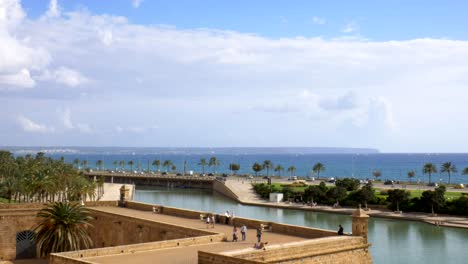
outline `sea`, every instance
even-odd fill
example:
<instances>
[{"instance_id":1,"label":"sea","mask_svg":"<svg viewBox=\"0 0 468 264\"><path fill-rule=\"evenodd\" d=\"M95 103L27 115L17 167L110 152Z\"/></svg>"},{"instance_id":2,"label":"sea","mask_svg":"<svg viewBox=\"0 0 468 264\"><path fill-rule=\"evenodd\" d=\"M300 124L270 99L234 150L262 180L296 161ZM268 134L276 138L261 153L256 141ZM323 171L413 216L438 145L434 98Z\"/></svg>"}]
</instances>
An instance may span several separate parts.
<instances>
[{"instance_id":1,"label":"sea","mask_svg":"<svg viewBox=\"0 0 468 264\"><path fill-rule=\"evenodd\" d=\"M286 169L279 175L285 177L290 176L287 167L295 166L294 176L304 176L334 178L352 177L360 179L366 179L373 178L372 172L377 170L381 172L381 180L408 181L407 171L415 171L416 176L410 180L417 182L428 182L428 175L422 174L422 168L425 163L431 162L437 166L438 172L432 175L432 182L444 183L448 181L448 175L440 172L440 165L445 162L452 162L459 171L451 174L451 183L468 183L468 175L462 175L463 168L468 167L468 153L381 153L373 149L318 148L130 148L108 147L65 147L61 148L53 147L0 147L10 151L16 156L36 153L40 151L53 158L59 158L63 157L65 161L71 163L76 159L87 160L89 169L96 169L97 160L103 160L105 170L144 171L148 170L154 171L158 170L150 164L156 159L162 161L169 160L177 167L176 172L182 172L185 164L185 172L201 173L202 167L198 164L203 157L208 161L212 157L216 157L220 165L216 168L205 166L205 172L230 173L229 163L240 163L240 170L236 173L255 175L252 166L255 162L262 163L266 160L270 160L274 166L281 165ZM312 166L318 162L322 163L326 169L318 175L312 172ZM123 161L127 164L124 168L113 165L114 161ZM128 163L131 159L135 164L131 169ZM262 170L258 175L266 175L266 170ZM278 175L278 172L270 171L270 175ZM166 168L161 167L160 171L166 171Z\"/></svg>"}]
</instances>

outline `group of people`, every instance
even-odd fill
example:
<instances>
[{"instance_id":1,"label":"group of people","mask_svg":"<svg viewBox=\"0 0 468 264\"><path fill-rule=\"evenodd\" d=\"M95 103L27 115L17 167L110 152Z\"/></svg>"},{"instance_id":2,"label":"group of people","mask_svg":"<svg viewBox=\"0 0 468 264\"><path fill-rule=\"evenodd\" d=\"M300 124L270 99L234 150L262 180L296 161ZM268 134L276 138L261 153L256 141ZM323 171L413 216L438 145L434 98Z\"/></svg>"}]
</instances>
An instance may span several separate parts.
<instances>
[{"instance_id":1,"label":"group of people","mask_svg":"<svg viewBox=\"0 0 468 264\"><path fill-rule=\"evenodd\" d=\"M247 228L245 224L241 226L240 231L242 238L241 236L242 241L245 241L246 239ZM233 242L237 242L238 240L238 228L235 226L234 225L232 236L232 240Z\"/></svg>"},{"instance_id":2,"label":"group of people","mask_svg":"<svg viewBox=\"0 0 468 264\"><path fill-rule=\"evenodd\" d=\"M214 215L210 215L206 216L205 222L207 227L207 228L211 228L209 227L214 228L215 226L215 224L216 220Z\"/></svg>"}]
</instances>

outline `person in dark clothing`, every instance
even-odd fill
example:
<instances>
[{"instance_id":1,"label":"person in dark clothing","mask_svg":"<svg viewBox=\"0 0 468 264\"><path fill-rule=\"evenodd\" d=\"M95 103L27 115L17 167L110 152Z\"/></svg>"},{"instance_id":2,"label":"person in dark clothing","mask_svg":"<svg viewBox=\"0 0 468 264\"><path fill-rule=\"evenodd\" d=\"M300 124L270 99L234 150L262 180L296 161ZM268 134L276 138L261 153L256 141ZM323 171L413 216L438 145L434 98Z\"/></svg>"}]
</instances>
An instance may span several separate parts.
<instances>
[{"instance_id":1,"label":"person in dark clothing","mask_svg":"<svg viewBox=\"0 0 468 264\"><path fill-rule=\"evenodd\" d=\"M343 235L344 233L343 232L343 228L340 224L339 226L338 235Z\"/></svg>"}]
</instances>

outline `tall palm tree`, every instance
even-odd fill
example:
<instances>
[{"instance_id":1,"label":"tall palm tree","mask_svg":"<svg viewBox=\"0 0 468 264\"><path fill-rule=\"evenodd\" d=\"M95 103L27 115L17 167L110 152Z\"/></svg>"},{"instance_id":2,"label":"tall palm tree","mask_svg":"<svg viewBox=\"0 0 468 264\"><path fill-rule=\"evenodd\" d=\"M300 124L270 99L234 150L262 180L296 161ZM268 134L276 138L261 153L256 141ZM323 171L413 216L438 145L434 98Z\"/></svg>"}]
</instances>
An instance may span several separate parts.
<instances>
[{"instance_id":1,"label":"tall palm tree","mask_svg":"<svg viewBox=\"0 0 468 264\"><path fill-rule=\"evenodd\" d=\"M82 160L81 165L82 163L83 168L86 169L88 165L88 161L86 160Z\"/></svg>"},{"instance_id":2,"label":"tall palm tree","mask_svg":"<svg viewBox=\"0 0 468 264\"><path fill-rule=\"evenodd\" d=\"M281 176L282 171L284 171L284 167L281 165L277 165L274 169L274 171L278 173L278 176Z\"/></svg>"},{"instance_id":3,"label":"tall palm tree","mask_svg":"<svg viewBox=\"0 0 468 264\"><path fill-rule=\"evenodd\" d=\"M431 177L432 173L437 173L437 168L435 164L431 163L426 163L425 165L424 163L423 170L423 174L428 174L429 176L429 185L431 182Z\"/></svg>"},{"instance_id":4,"label":"tall palm tree","mask_svg":"<svg viewBox=\"0 0 468 264\"><path fill-rule=\"evenodd\" d=\"M117 169L119 162L117 161L113 161L113 163L112 163L114 167L114 170L118 170Z\"/></svg>"},{"instance_id":5,"label":"tall palm tree","mask_svg":"<svg viewBox=\"0 0 468 264\"><path fill-rule=\"evenodd\" d=\"M448 175L448 184L452 183L451 182L451 173L456 173L458 171L455 165L450 162L445 162L444 164L443 162L441 169L441 173L447 173Z\"/></svg>"},{"instance_id":6,"label":"tall palm tree","mask_svg":"<svg viewBox=\"0 0 468 264\"><path fill-rule=\"evenodd\" d=\"M161 161L159 160L155 160L152 162L152 166L156 167L157 171L159 172L160 171Z\"/></svg>"},{"instance_id":7,"label":"tall palm tree","mask_svg":"<svg viewBox=\"0 0 468 264\"><path fill-rule=\"evenodd\" d=\"M97 170L102 170L103 164L104 164L103 160L99 160L96 162L96 166Z\"/></svg>"},{"instance_id":8,"label":"tall palm tree","mask_svg":"<svg viewBox=\"0 0 468 264\"><path fill-rule=\"evenodd\" d=\"M163 167L166 167L166 172L168 172L168 171L173 164L172 161L168 160L165 160L163 163Z\"/></svg>"},{"instance_id":9,"label":"tall palm tree","mask_svg":"<svg viewBox=\"0 0 468 264\"><path fill-rule=\"evenodd\" d=\"M37 214L37 217L41 219L39 224L34 230L37 234L36 239L39 250L42 257L48 256L51 253L58 252L73 251L91 248L93 243L88 232L90 227L93 227L89 222L92 218L87 210L82 206L77 203L75 204L56 202L48 205Z\"/></svg>"},{"instance_id":10,"label":"tall palm tree","mask_svg":"<svg viewBox=\"0 0 468 264\"><path fill-rule=\"evenodd\" d=\"M133 172L134 161L133 160L129 160L131 161L128 161L128 165L129 165L131 169L129 170Z\"/></svg>"},{"instance_id":11,"label":"tall palm tree","mask_svg":"<svg viewBox=\"0 0 468 264\"><path fill-rule=\"evenodd\" d=\"M264 167L260 164L256 162L255 162L252 167L252 169L255 173L255 176L258 176L258 172L260 172L263 168Z\"/></svg>"},{"instance_id":12,"label":"tall palm tree","mask_svg":"<svg viewBox=\"0 0 468 264\"><path fill-rule=\"evenodd\" d=\"M205 174L205 166L208 165L208 164L205 158L202 158L198 164L199 165L202 167L202 173Z\"/></svg>"},{"instance_id":13,"label":"tall palm tree","mask_svg":"<svg viewBox=\"0 0 468 264\"><path fill-rule=\"evenodd\" d=\"M216 174L216 170L217 168L220 164L219 160L215 157L211 157L209 160L208 166L211 167L213 167L213 173Z\"/></svg>"},{"instance_id":14,"label":"tall palm tree","mask_svg":"<svg viewBox=\"0 0 468 264\"><path fill-rule=\"evenodd\" d=\"M416 176L416 172L413 170L409 170L411 171L408 171L407 175L410 180L411 183L412 180L411 179L415 177Z\"/></svg>"},{"instance_id":15,"label":"tall palm tree","mask_svg":"<svg viewBox=\"0 0 468 264\"><path fill-rule=\"evenodd\" d=\"M173 172L174 173L175 173L177 169L176 165L172 165L171 168Z\"/></svg>"},{"instance_id":16,"label":"tall palm tree","mask_svg":"<svg viewBox=\"0 0 468 264\"><path fill-rule=\"evenodd\" d=\"M119 161L119 165L121 170L125 170L125 168L126 162L124 160L120 160L122 161Z\"/></svg>"},{"instance_id":17,"label":"tall palm tree","mask_svg":"<svg viewBox=\"0 0 468 264\"><path fill-rule=\"evenodd\" d=\"M273 169L273 162L272 164L271 160L265 160L263 163L263 168L266 169L267 173L267 177L269 177L269 173L270 169Z\"/></svg>"},{"instance_id":18,"label":"tall palm tree","mask_svg":"<svg viewBox=\"0 0 468 264\"><path fill-rule=\"evenodd\" d=\"M79 169L80 161L78 158L75 158L73 161L73 163L75 167L75 168Z\"/></svg>"},{"instance_id":19,"label":"tall palm tree","mask_svg":"<svg viewBox=\"0 0 468 264\"><path fill-rule=\"evenodd\" d=\"M289 166L291 167L287 167L289 168L287 169L290 174L291 178L292 177L296 169L297 168L293 166Z\"/></svg>"},{"instance_id":20,"label":"tall palm tree","mask_svg":"<svg viewBox=\"0 0 468 264\"><path fill-rule=\"evenodd\" d=\"M320 172L325 171L325 167L322 163L318 162L319 163L316 163L313 167L312 171L317 174L317 177L320 177Z\"/></svg>"}]
</instances>

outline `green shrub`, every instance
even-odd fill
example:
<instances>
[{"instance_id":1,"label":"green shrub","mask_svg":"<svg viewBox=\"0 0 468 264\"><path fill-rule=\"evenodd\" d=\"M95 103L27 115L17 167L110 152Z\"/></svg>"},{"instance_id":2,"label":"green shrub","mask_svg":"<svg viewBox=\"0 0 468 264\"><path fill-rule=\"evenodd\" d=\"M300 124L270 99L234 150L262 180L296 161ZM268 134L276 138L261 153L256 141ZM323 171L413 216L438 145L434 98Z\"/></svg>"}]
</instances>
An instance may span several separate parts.
<instances>
[{"instance_id":1,"label":"green shrub","mask_svg":"<svg viewBox=\"0 0 468 264\"><path fill-rule=\"evenodd\" d=\"M346 189L346 191L354 191L358 189L360 185L360 181L357 179L348 178L345 178L341 179L337 179L335 183L336 186L338 187L342 187Z\"/></svg>"}]
</instances>

